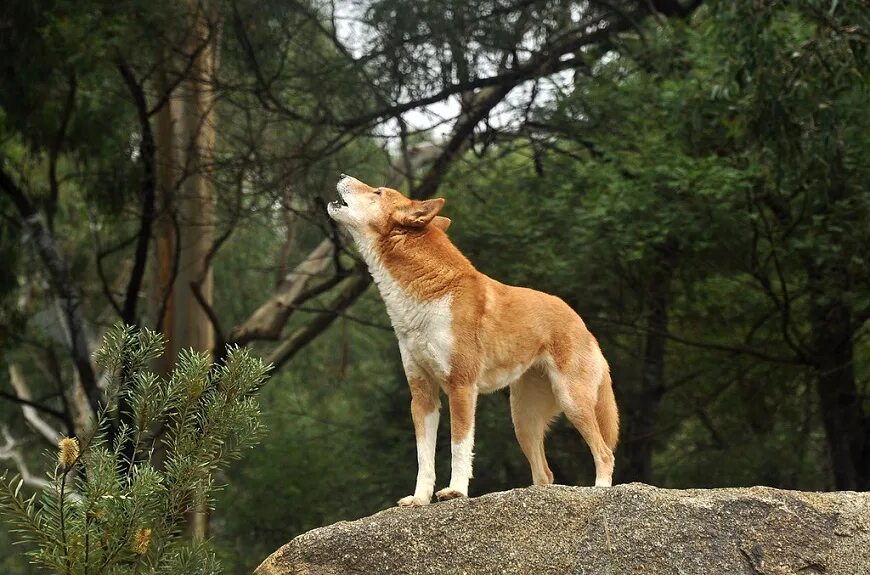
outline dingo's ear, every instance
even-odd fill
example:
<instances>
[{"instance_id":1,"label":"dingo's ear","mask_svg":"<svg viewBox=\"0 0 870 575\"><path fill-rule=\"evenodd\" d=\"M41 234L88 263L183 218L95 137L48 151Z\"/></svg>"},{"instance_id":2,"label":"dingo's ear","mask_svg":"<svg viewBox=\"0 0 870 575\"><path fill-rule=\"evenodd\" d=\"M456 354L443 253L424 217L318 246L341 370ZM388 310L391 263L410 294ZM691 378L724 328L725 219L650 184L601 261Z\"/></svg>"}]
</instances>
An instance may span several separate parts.
<instances>
[{"instance_id":1,"label":"dingo's ear","mask_svg":"<svg viewBox=\"0 0 870 575\"><path fill-rule=\"evenodd\" d=\"M432 221L432 225L433 225L446 232L452 222L449 218L441 216L435 216Z\"/></svg>"},{"instance_id":2,"label":"dingo's ear","mask_svg":"<svg viewBox=\"0 0 870 575\"><path fill-rule=\"evenodd\" d=\"M412 227L423 227L429 223L438 213L442 208L445 202L442 197L423 201L414 201L410 206L398 210L395 215L396 220L403 226Z\"/></svg>"}]
</instances>

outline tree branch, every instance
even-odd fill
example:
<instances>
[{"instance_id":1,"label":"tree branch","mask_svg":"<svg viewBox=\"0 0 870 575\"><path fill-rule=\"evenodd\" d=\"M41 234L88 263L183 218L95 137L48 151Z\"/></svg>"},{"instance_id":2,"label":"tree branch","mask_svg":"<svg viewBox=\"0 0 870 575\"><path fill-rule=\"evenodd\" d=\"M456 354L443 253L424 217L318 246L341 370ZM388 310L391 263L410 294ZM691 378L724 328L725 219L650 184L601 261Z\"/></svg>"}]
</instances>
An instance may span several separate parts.
<instances>
[{"instance_id":1,"label":"tree branch","mask_svg":"<svg viewBox=\"0 0 870 575\"><path fill-rule=\"evenodd\" d=\"M10 381L18 397L28 402L27 404L22 403L21 408L26 421L29 425L51 445L55 445L63 435L56 430L43 419L39 415L34 407L29 404L32 398L28 387L15 364L9 364L8 371L10 377Z\"/></svg>"},{"instance_id":2,"label":"tree branch","mask_svg":"<svg viewBox=\"0 0 870 575\"><path fill-rule=\"evenodd\" d=\"M43 490L50 488L51 485L49 481L41 477L31 474L22 455L19 450L19 443L12 438L7 427L3 426L0 430L5 440L5 445L0 446L0 459L12 460L20 475L25 484L32 488Z\"/></svg>"},{"instance_id":3,"label":"tree branch","mask_svg":"<svg viewBox=\"0 0 870 575\"><path fill-rule=\"evenodd\" d=\"M0 188L9 196L16 207L46 269L49 279L59 298L64 318L70 334L71 355L82 384L86 391L92 409L96 414L99 404L100 392L96 385L96 379L90 361L90 352L81 311L80 297L73 285L66 262L53 236L46 226L43 218L29 199L0 164Z\"/></svg>"},{"instance_id":4,"label":"tree branch","mask_svg":"<svg viewBox=\"0 0 870 575\"><path fill-rule=\"evenodd\" d=\"M50 192L49 201L46 210L46 217L49 228L53 231L53 222L59 198L59 184L57 176L57 165L60 152L65 138L68 125L74 107L77 88L77 81L75 73L70 73L68 80L69 88L62 112L60 125L51 144L48 160L49 174L49 188Z\"/></svg>"},{"instance_id":5,"label":"tree branch","mask_svg":"<svg viewBox=\"0 0 870 575\"><path fill-rule=\"evenodd\" d=\"M364 126L397 116L405 112L430 105L447 99L452 96L484 88L511 86L511 88L525 81L544 75L548 75L580 66L585 64L583 57L559 58L564 54L577 50L584 45L593 41L592 36L597 39L604 34L590 35L588 42L578 42L565 46L565 49L555 54L548 54L546 58L535 58L523 65L500 74L452 84L427 96L389 106L354 118L335 121L338 127L349 129ZM541 65L545 63L549 63L545 68Z\"/></svg>"},{"instance_id":6,"label":"tree branch","mask_svg":"<svg viewBox=\"0 0 870 575\"><path fill-rule=\"evenodd\" d=\"M418 186L410 193L411 197L418 199L423 199L433 196L449 166L471 136L478 123L489 115L493 108L514 88L515 84L491 88L483 91L476 96L470 109L460 117L447 144L442 148L441 152Z\"/></svg>"},{"instance_id":7,"label":"tree branch","mask_svg":"<svg viewBox=\"0 0 870 575\"><path fill-rule=\"evenodd\" d=\"M311 321L297 330L289 337L276 347L269 356L267 361L273 363L277 369L288 361L300 350L326 329L367 289L371 282L371 276L366 273L359 273L353 277L338 296L330 302L328 311L321 312Z\"/></svg>"},{"instance_id":8,"label":"tree branch","mask_svg":"<svg viewBox=\"0 0 870 575\"><path fill-rule=\"evenodd\" d=\"M117 67L130 93L137 112L140 132L140 153L143 169L141 188L141 210L139 230L137 237L133 268L128 282L122 310L122 320L129 325L138 325L136 310L145 272L155 213L156 183L156 146L150 122L150 117L143 87L136 79L132 70L124 60L120 60Z\"/></svg>"},{"instance_id":9,"label":"tree branch","mask_svg":"<svg viewBox=\"0 0 870 575\"><path fill-rule=\"evenodd\" d=\"M59 410L38 403L31 400L22 398L15 394L0 390L0 398L23 406L27 406L33 409L47 414L60 419L65 419L64 414Z\"/></svg>"},{"instance_id":10,"label":"tree branch","mask_svg":"<svg viewBox=\"0 0 870 575\"><path fill-rule=\"evenodd\" d=\"M739 354L774 363L790 365L808 365L798 357L785 357L772 355L758 351L751 345L738 346L693 340L675 335L667 331L651 330L642 326L627 322L622 322L605 317L583 316L589 320L630 328L638 333L649 333L661 335L666 338L680 344L701 349L733 354Z\"/></svg>"},{"instance_id":11,"label":"tree branch","mask_svg":"<svg viewBox=\"0 0 870 575\"><path fill-rule=\"evenodd\" d=\"M287 274L276 292L241 324L233 329L229 336L228 343L242 345L256 339L277 339L293 311L292 305L296 303L298 298L307 288L312 278L323 272L329 265L334 247L333 242L327 238L322 241L291 273Z\"/></svg>"}]
</instances>

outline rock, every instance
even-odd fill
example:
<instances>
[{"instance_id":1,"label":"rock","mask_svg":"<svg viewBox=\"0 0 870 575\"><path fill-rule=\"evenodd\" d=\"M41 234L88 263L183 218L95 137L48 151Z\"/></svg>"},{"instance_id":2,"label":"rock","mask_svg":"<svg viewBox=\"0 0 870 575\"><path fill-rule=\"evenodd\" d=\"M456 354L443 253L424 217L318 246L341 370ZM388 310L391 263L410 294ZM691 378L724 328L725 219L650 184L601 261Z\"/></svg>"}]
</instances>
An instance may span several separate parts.
<instances>
[{"instance_id":1,"label":"rock","mask_svg":"<svg viewBox=\"0 0 870 575\"><path fill-rule=\"evenodd\" d=\"M353 522L342 522L302 534L267 558L254 575L421 574L610 574L845 575L870 575L870 493L814 493L779 490L763 487L699 490L660 489L638 483L606 488L552 486L527 488L434 504L423 508L393 508Z\"/></svg>"}]
</instances>

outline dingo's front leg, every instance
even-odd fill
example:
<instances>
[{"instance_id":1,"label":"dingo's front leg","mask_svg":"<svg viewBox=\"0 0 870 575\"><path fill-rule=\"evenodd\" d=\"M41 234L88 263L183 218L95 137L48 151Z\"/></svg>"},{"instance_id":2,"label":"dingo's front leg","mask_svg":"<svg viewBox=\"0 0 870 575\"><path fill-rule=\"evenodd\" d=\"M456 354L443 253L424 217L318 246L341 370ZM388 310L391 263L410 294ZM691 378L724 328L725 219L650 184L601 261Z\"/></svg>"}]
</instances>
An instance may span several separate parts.
<instances>
[{"instance_id":1,"label":"dingo's front leg","mask_svg":"<svg viewBox=\"0 0 870 575\"><path fill-rule=\"evenodd\" d=\"M477 391L473 385L463 385L448 390L451 424L451 451L452 455L451 472L451 480L448 488L440 490L437 494L438 501L468 496L469 481L472 476L475 412Z\"/></svg>"},{"instance_id":2,"label":"dingo's front leg","mask_svg":"<svg viewBox=\"0 0 870 575\"><path fill-rule=\"evenodd\" d=\"M398 501L398 506L417 506L428 505L431 501L435 480L435 452L440 403L437 386L430 383L426 378L409 375L408 379L412 397L411 408L413 422L415 430L418 466L418 472L414 494L403 498Z\"/></svg>"}]
</instances>

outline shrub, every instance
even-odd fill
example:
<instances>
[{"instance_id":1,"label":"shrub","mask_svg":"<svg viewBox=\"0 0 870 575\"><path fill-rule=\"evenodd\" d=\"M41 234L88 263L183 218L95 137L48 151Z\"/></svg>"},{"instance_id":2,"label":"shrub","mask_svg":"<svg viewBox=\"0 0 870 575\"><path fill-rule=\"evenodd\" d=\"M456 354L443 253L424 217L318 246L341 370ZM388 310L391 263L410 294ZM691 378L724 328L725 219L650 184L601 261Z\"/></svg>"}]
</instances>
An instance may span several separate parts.
<instances>
[{"instance_id":1,"label":"shrub","mask_svg":"<svg viewBox=\"0 0 870 575\"><path fill-rule=\"evenodd\" d=\"M271 367L241 348L230 349L221 365L212 365L208 354L183 351L172 374L167 380L147 370L146 365L164 351L164 337L148 329L138 330L118 324L109 331L94 358L104 374L106 393L91 432L77 438L62 438L49 477L51 487L25 498L21 479L0 479L0 511L10 521L19 541L28 545L31 562L56 573L92 575L122 573L183 574L209 574L221 571L207 542L195 541L184 532L186 514L211 507L215 473L256 443L260 430L257 393Z\"/></svg>"}]
</instances>

